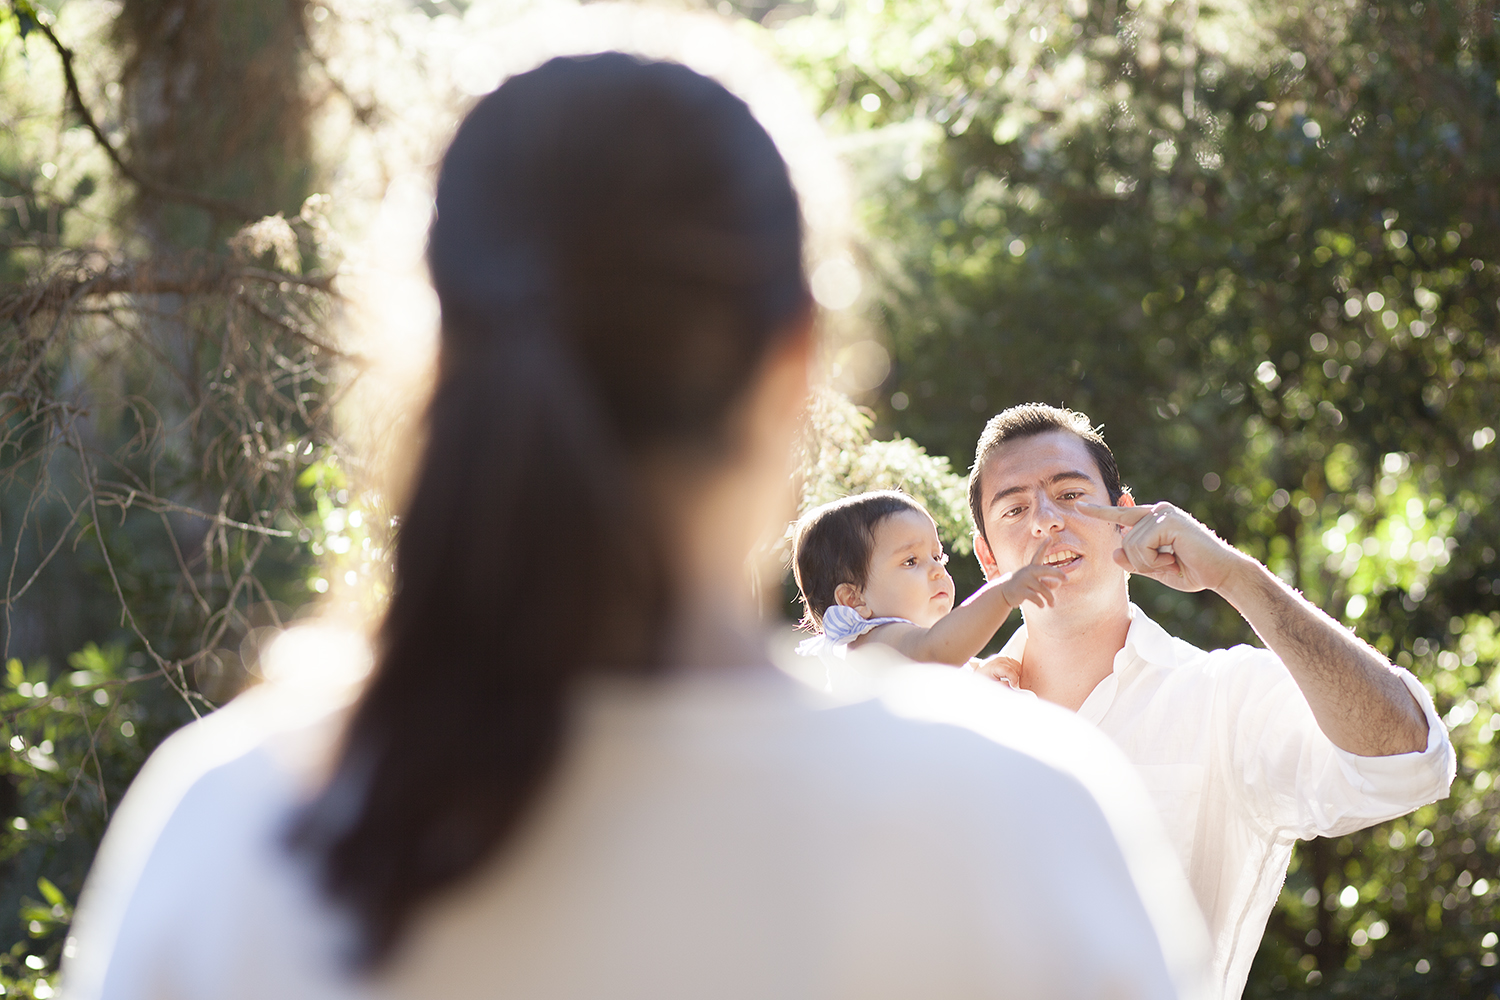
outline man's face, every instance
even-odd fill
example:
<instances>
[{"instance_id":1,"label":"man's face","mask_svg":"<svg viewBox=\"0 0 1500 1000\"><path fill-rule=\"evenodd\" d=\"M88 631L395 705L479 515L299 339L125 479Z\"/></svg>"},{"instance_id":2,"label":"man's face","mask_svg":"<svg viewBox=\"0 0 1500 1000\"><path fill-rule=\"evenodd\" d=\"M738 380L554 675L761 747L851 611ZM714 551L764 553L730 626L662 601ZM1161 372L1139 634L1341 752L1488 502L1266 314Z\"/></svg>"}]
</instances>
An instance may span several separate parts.
<instances>
[{"instance_id":1,"label":"man's face","mask_svg":"<svg viewBox=\"0 0 1500 1000\"><path fill-rule=\"evenodd\" d=\"M1056 592L1055 611L1060 613L1085 603L1126 600L1126 573L1112 560L1121 536L1116 525L1076 513L1075 504L1080 501L1107 506L1111 502L1095 461L1083 440L1067 430L1057 430L1010 441L997 447L981 470L980 487L985 537L976 538L976 552L988 579L1013 571L1030 561L1040 545L1046 549L1042 560L1065 569L1068 578ZM1028 618L1046 611L1029 604L1024 608ZM1132 505L1128 494L1121 498L1120 505Z\"/></svg>"}]
</instances>

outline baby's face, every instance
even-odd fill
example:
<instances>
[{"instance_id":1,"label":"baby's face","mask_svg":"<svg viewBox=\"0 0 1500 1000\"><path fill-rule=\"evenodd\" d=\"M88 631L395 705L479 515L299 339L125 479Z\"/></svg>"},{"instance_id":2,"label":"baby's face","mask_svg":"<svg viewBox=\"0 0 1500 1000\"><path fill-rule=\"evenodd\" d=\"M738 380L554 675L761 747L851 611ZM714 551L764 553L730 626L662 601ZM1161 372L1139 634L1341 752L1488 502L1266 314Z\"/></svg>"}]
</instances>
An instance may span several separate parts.
<instances>
[{"instance_id":1,"label":"baby's face","mask_svg":"<svg viewBox=\"0 0 1500 1000\"><path fill-rule=\"evenodd\" d=\"M945 567L947 559L932 519L922 512L908 510L885 518L873 528L874 543L867 581L863 593L865 609L870 617L901 617L923 627L930 627L950 611L954 603L954 583Z\"/></svg>"}]
</instances>

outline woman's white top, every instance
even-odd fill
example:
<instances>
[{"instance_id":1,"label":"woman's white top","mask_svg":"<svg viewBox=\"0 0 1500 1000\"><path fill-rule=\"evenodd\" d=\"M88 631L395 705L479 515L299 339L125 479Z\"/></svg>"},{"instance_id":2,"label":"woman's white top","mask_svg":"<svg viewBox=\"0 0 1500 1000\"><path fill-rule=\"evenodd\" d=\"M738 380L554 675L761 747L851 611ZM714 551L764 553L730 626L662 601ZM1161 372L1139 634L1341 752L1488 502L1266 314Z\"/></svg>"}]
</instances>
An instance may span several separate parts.
<instances>
[{"instance_id":1,"label":"woman's white top","mask_svg":"<svg viewBox=\"0 0 1500 1000\"><path fill-rule=\"evenodd\" d=\"M226 1000L376 998L757 998L1159 998L1203 996L1207 936L1140 783L1106 738L1063 711L952 670L892 667L869 700L841 706L772 668L683 673L650 683L598 684L579 699L573 738L546 795L516 838L464 885L427 905L389 966L370 979L353 975L342 962L351 922L318 895L308 863L283 846L289 817L315 788L341 718L268 686L169 739L150 759L110 825L65 949L63 995L72 1000Z\"/></svg>"}]
</instances>

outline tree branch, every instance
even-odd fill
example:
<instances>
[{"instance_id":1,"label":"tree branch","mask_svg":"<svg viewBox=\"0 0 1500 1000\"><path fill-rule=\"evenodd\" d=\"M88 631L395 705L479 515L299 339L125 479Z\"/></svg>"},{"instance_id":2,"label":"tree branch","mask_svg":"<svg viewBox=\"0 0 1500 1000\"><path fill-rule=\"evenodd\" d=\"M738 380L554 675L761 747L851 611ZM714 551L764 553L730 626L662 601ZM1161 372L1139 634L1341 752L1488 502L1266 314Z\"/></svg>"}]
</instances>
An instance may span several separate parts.
<instances>
[{"instance_id":1,"label":"tree branch","mask_svg":"<svg viewBox=\"0 0 1500 1000\"><path fill-rule=\"evenodd\" d=\"M235 282L248 280L262 283L295 285L305 289L331 293L335 275L331 273L317 273L300 276L213 262L202 266L166 271L149 267L109 267L91 274L80 268L68 271L7 295L0 295L0 324L10 323L27 314L54 310L77 298L123 293L140 295L228 293Z\"/></svg>"}]
</instances>

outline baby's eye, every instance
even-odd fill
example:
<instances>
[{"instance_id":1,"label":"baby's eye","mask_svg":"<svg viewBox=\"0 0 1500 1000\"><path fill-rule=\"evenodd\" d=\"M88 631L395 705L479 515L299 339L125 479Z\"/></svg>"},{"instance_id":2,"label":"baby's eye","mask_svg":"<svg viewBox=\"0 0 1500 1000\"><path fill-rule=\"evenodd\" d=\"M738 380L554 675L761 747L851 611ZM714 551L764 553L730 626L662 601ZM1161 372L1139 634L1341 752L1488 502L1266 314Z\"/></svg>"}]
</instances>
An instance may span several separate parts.
<instances>
[{"instance_id":1,"label":"baby's eye","mask_svg":"<svg viewBox=\"0 0 1500 1000\"><path fill-rule=\"evenodd\" d=\"M909 556L900 564L904 567L911 567L915 566L917 561L914 556Z\"/></svg>"},{"instance_id":2,"label":"baby's eye","mask_svg":"<svg viewBox=\"0 0 1500 1000\"><path fill-rule=\"evenodd\" d=\"M945 567L949 561L949 554L945 552L941 552L936 557L938 564Z\"/></svg>"}]
</instances>

